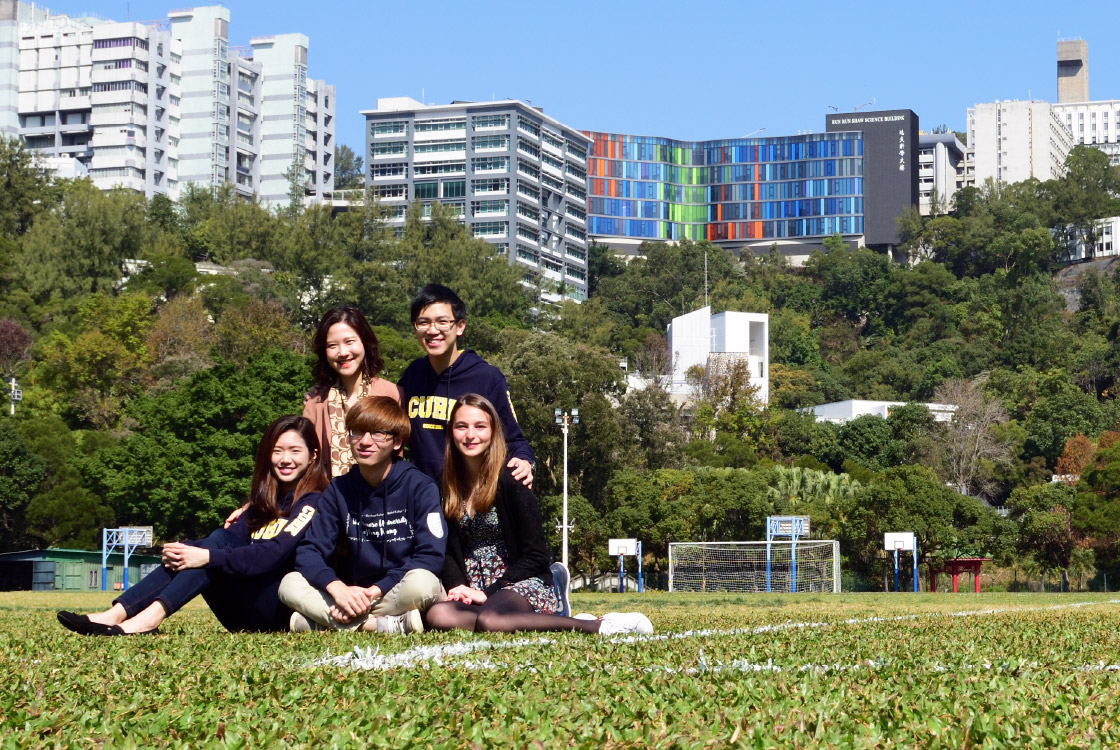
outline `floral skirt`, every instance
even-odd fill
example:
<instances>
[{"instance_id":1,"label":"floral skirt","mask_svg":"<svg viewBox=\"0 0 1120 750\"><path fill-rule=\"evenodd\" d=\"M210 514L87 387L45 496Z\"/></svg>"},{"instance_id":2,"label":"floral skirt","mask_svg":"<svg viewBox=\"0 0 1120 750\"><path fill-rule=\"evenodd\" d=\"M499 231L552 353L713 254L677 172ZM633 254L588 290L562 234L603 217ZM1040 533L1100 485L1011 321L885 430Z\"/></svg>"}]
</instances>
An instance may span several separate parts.
<instances>
[{"instance_id":1,"label":"floral skirt","mask_svg":"<svg viewBox=\"0 0 1120 750\"><path fill-rule=\"evenodd\" d=\"M501 578L507 571L508 552L502 533L496 508L492 508L483 516L469 517L465 515L459 520L464 540L464 552L467 571L472 588L483 590ZM517 593L527 600L535 612L549 614L559 612L561 607L553 588L538 577L533 577L503 587Z\"/></svg>"}]
</instances>

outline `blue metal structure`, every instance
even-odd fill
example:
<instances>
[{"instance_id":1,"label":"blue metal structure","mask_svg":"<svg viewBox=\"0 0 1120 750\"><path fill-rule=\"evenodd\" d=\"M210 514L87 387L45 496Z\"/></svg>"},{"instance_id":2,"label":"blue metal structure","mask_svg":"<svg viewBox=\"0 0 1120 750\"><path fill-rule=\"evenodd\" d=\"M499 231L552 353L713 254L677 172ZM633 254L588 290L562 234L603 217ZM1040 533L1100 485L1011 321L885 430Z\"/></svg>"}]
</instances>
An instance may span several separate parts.
<instances>
[{"instance_id":1,"label":"blue metal structure","mask_svg":"<svg viewBox=\"0 0 1120 750\"><path fill-rule=\"evenodd\" d=\"M789 538L791 542L790 575L790 591L795 593L797 589L796 566L796 543L799 539L809 536L810 528L810 518L806 516L771 516L767 518L766 535L766 591L771 592L771 543L779 537Z\"/></svg>"},{"instance_id":2,"label":"blue metal structure","mask_svg":"<svg viewBox=\"0 0 1120 750\"><path fill-rule=\"evenodd\" d=\"M129 586L128 573L129 558L136 548L142 546L151 546L152 540L151 528L135 527L103 528L102 562L101 591L106 590L107 580L108 557L117 547L121 547L124 559L122 586L123 590L127 590Z\"/></svg>"}]
</instances>

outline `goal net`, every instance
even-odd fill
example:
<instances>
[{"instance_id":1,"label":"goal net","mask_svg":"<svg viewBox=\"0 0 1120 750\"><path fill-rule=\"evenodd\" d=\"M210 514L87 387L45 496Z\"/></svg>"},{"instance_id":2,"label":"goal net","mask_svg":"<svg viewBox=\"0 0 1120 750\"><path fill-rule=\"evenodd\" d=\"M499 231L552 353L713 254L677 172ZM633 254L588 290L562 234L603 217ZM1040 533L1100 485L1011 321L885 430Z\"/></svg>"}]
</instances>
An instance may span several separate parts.
<instances>
[{"instance_id":1,"label":"goal net","mask_svg":"<svg viewBox=\"0 0 1120 750\"><path fill-rule=\"evenodd\" d=\"M831 540L784 540L767 542L719 542L669 543L669 591L689 592L840 592L839 542Z\"/></svg>"}]
</instances>

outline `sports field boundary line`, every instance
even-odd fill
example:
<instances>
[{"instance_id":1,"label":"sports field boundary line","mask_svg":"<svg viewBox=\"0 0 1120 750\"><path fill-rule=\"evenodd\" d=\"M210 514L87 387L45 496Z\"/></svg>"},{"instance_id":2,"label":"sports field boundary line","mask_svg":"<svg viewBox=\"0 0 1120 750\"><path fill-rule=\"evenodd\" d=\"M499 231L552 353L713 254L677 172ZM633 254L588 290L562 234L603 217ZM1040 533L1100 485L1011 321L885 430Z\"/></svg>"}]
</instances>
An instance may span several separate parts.
<instances>
[{"instance_id":1,"label":"sports field boundary line","mask_svg":"<svg viewBox=\"0 0 1120 750\"><path fill-rule=\"evenodd\" d=\"M496 664L488 657L490 653L537 646L546 646L555 643L556 637L539 636L519 638L511 641L494 641L481 638L457 641L453 643L414 646L403 651L385 654L381 653L381 646L357 647L346 653L334 655L329 653L306 664L310 667L330 666L366 671L382 671L431 665L443 667L457 666L469 669L492 669L509 667ZM809 628L820 628L948 617L964 618L1024 612L1056 611L1098 606L1120 604L1120 598L1100 601L1086 601L1036 606L992 608L951 612L912 613L889 616L873 616L832 621L787 622L745 628L689 630L680 632L648 635L616 636L601 640L613 644L623 644L776 632ZM1097 665L1083 665L1083 671L1120 671L1120 666L1101 663ZM743 662L741 671L763 671L765 665L753 665ZM860 667L849 665L835 665L851 669ZM864 668L878 663L871 659ZM798 667L786 667L785 670L795 671ZM532 662L518 666L532 666ZM802 665L810 669L815 665Z\"/></svg>"}]
</instances>

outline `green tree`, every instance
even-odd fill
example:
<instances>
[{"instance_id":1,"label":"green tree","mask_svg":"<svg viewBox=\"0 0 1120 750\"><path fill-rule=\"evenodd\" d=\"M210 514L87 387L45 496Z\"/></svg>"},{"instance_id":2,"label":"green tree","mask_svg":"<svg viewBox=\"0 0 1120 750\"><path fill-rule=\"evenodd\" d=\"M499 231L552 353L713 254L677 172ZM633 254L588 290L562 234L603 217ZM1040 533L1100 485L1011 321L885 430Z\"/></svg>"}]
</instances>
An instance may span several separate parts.
<instances>
[{"instance_id":1,"label":"green tree","mask_svg":"<svg viewBox=\"0 0 1120 750\"><path fill-rule=\"evenodd\" d=\"M358 155L348 146L344 144L338 144L335 149L334 156L334 181L335 189L341 190L361 188L364 183L363 157Z\"/></svg>"},{"instance_id":2,"label":"green tree","mask_svg":"<svg viewBox=\"0 0 1120 750\"><path fill-rule=\"evenodd\" d=\"M1100 220L1120 214L1120 167L1112 166L1108 155L1096 148L1084 145L1074 146L1066 158L1064 175L1060 178L1047 182L1044 187L1053 203L1054 225L1065 243L1080 243L1088 257L1094 257L1100 233Z\"/></svg>"},{"instance_id":3,"label":"green tree","mask_svg":"<svg viewBox=\"0 0 1120 750\"><path fill-rule=\"evenodd\" d=\"M154 235L145 218L145 204L141 196L123 191L104 193L85 182L77 182L67 190L60 205L39 217L21 240L22 251L20 255L21 283L36 301L63 300L80 295L112 292L123 277L125 259L143 259L152 245Z\"/></svg>"},{"instance_id":4,"label":"green tree","mask_svg":"<svg viewBox=\"0 0 1120 750\"><path fill-rule=\"evenodd\" d=\"M81 461L99 441L95 439L79 440L58 417L48 415L20 420L15 426L29 447L43 461L46 471L45 479L27 505L26 518L26 533L41 546L95 549L100 544L100 529L114 525L114 514L97 496L87 490L77 469Z\"/></svg>"},{"instance_id":5,"label":"green tree","mask_svg":"<svg viewBox=\"0 0 1120 750\"><path fill-rule=\"evenodd\" d=\"M540 494L554 494L562 483L563 451L561 430L554 422L554 408L579 408L580 422L569 429L569 491L578 492L599 508L606 483L614 467L618 447L623 442L617 413L612 405L622 395L624 384L621 370L616 359L603 350L572 343L557 335L506 328L501 335L501 353L491 361L507 376L512 402L520 425L535 453L537 462L533 488Z\"/></svg>"},{"instance_id":6,"label":"green tree","mask_svg":"<svg viewBox=\"0 0 1120 750\"><path fill-rule=\"evenodd\" d=\"M225 363L197 372L172 391L136 399L128 413L136 425L131 434L118 443L104 447L82 465L88 488L103 498L113 510L119 524L153 525L158 539L199 538L218 526L230 511L245 501L249 487L256 445L267 424L283 414L299 413L309 380L307 362L301 355L273 349L239 366Z\"/></svg>"},{"instance_id":7,"label":"green tree","mask_svg":"<svg viewBox=\"0 0 1120 750\"><path fill-rule=\"evenodd\" d=\"M39 354L32 370L33 403L54 404L53 411L95 427L111 427L117 424L124 406L144 382L149 356L145 341L152 324L151 301L145 294L126 293L116 297L103 294L86 297L78 304L78 329L71 335L55 329L39 345Z\"/></svg>"},{"instance_id":8,"label":"green tree","mask_svg":"<svg viewBox=\"0 0 1120 750\"><path fill-rule=\"evenodd\" d=\"M244 306L231 305L224 310L215 327L214 333L216 353L227 362L244 363L259 356L270 349L279 349L303 353L307 351L307 340L288 318L283 308L278 302L253 299Z\"/></svg>"},{"instance_id":9,"label":"green tree","mask_svg":"<svg viewBox=\"0 0 1120 750\"><path fill-rule=\"evenodd\" d=\"M25 539L24 516L29 501L38 490L46 475L45 463L28 446L16 430L10 419L0 419L0 549L10 550Z\"/></svg>"},{"instance_id":10,"label":"green tree","mask_svg":"<svg viewBox=\"0 0 1120 750\"><path fill-rule=\"evenodd\" d=\"M1034 556L1044 569L1061 569L1064 573L1069 567L1071 554L1074 547L1070 509L1075 499L1075 491L1067 485L1057 483L1015 489L1011 494L1008 505L1011 516L1019 525L1019 548L1021 552Z\"/></svg>"},{"instance_id":11,"label":"green tree","mask_svg":"<svg viewBox=\"0 0 1120 750\"><path fill-rule=\"evenodd\" d=\"M50 180L46 173L37 167L33 153L27 150L18 136L2 135L0 139L0 237L15 239L28 231L38 214L47 208L50 201L48 197Z\"/></svg>"}]
</instances>

